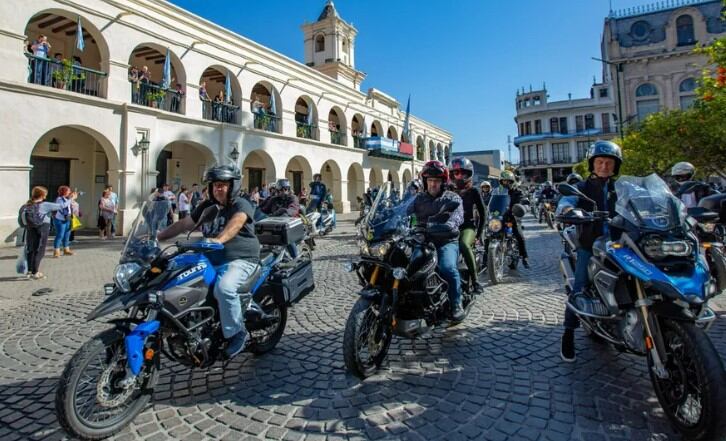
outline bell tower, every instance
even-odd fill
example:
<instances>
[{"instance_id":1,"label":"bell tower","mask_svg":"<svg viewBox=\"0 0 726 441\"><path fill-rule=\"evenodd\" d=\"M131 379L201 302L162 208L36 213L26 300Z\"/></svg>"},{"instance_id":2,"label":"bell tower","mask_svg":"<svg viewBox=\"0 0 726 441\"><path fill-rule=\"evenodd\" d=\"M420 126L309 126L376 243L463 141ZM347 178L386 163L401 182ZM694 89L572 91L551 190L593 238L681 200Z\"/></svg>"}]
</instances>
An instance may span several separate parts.
<instances>
[{"instance_id":1,"label":"bell tower","mask_svg":"<svg viewBox=\"0 0 726 441\"><path fill-rule=\"evenodd\" d=\"M345 22L339 15L332 0L328 0L316 22L303 24L302 29L304 33L305 57L305 64L325 74L350 87L360 90L360 86L366 74L355 69L355 38L358 32L352 25Z\"/></svg>"}]
</instances>

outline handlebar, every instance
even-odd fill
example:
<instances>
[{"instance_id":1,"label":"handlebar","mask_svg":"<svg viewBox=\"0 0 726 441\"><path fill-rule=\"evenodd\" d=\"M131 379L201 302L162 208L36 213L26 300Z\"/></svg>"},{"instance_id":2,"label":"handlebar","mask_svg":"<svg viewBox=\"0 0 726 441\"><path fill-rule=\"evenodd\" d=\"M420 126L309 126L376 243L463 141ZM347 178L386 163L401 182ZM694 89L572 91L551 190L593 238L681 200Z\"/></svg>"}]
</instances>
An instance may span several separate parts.
<instances>
[{"instance_id":1,"label":"handlebar","mask_svg":"<svg viewBox=\"0 0 726 441\"><path fill-rule=\"evenodd\" d=\"M583 216L579 216L571 214L569 214L573 212L571 211L566 214L561 214L555 217L556 221L568 225L577 225L596 222L601 221L610 221L609 212L603 211L583 212Z\"/></svg>"}]
</instances>

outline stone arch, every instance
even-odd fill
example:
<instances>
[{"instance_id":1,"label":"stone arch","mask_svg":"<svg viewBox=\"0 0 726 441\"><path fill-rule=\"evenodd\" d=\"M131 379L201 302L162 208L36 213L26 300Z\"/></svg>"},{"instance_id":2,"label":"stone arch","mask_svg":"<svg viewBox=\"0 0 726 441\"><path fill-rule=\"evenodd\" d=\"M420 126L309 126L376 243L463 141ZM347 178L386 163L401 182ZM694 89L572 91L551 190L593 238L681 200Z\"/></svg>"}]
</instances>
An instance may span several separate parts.
<instances>
[{"instance_id":1,"label":"stone arch","mask_svg":"<svg viewBox=\"0 0 726 441\"><path fill-rule=\"evenodd\" d=\"M40 34L45 34L51 47L48 54L49 58L54 58L55 54L60 53L62 58L71 60L78 56L83 71L84 79L65 82L65 89L89 95L107 97L107 85L109 69L109 47L101 31L89 20L85 16L52 7L36 13L27 22L25 28L25 34L28 38L28 46L32 45ZM53 72L58 70L59 63L29 57L29 71L28 80L33 83L59 87L58 81L53 79ZM76 49L76 35L79 16L83 30L84 49L82 53ZM98 74L98 70L106 75Z\"/></svg>"},{"instance_id":2,"label":"stone arch","mask_svg":"<svg viewBox=\"0 0 726 441\"><path fill-rule=\"evenodd\" d=\"M389 126L386 137L393 140L398 140L398 138L397 129L393 126Z\"/></svg>"},{"instance_id":3,"label":"stone arch","mask_svg":"<svg viewBox=\"0 0 726 441\"><path fill-rule=\"evenodd\" d=\"M383 129L381 124L378 120L374 120L371 124L370 132L370 136L373 137L383 137Z\"/></svg>"},{"instance_id":4,"label":"stone arch","mask_svg":"<svg viewBox=\"0 0 726 441\"><path fill-rule=\"evenodd\" d=\"M343 145L347 145L347 123L344 112L337 106L333 106L328 113L327 117L328 125L328 130L330 134L330 139L332 144Z\"/></svg>"},{"instance_id":5,"label":"stone arch","mask_svg":"<svg viewBox=\"0 0 726 441\"><path fill-rule=\"evenodd\" d=\"M383 183L383 177L381 169L374 167L370 169L368 183L369 181L369 188L372 188L376 186L380 187Z\"/></svg>"},{"instance_id":6,"label":"stone arch","mask_svg":"<svg viewBox=\"0 0 726 441\"><path fill-rule=\"evenodd\" d=\"M416 156L418 160L425 160L426 156L426 151L425 144L424 140L422 136L417 136L416 141Z\"/></svg>"},{"instance_id":7,"label":"stone arch","mask_svg":"<svg viewBox=\"0 0 726 441\"><path fill-rule=\"evenodd\" d=\"M436 160L436 149L435 144L433 140L430 140L429 143L429 160Z\"/></svg>"},{"instance_id":8,"label":"stone arch","mask_svg":"<svg viewBox=\"0 0 726 441\"><path fill-rule=\"evenodd\" d=\"M139 71L139 76L147 75L148 82L140 81L137 87L132 87L132 103L155 107L177 113L185 114L185 100L182 95L174 91L178 83L183 89L187 82L186 74L183 64L174 51L157 43L148 42L137 45L132 51L128 60L132 70L135 66ZM162 84L163 78L163 69L166 57L167 50L170 58L171 74L169 80L169 88L165 89Z\"/></svg>"},{"instance_id":9,"label":"stone arch","mask_svg":"<svg viewBox=\"0 0 726 441\"><path fill-rule=\"evenodd\" d=\"M354 202L356 197L362 197L365 192L365 187L364 172L362 166L358 163L353 163L349 168L347 174L347 193L352 209L357 210L358 208L358 204Z\"/></svg>"},{"instance_id":10,"label":"stone arch","mask_svg":"<svg viewBox=\"0 0 726 441\"><path fill-rule=\"evenodd\" d=\"M318 112L314 102L308 95L303 95L297 98L295 106L296 137L319 140L318 117Z\"/></svg>"},{"instance_id":11,"label":"stone arch","mask_svg":"<svg viewBox=\"0 0 726 441\"><path fill-rule=\"evenodd\" d=\"M404 190L408 184L409 183L410 183L412 179L412 175L411 170L407 169L405 169L403 173L402 182L402 186Z\"/></svg>"},{"instance_id":12,"label":"stone arch","mask_svg":"<svg viewBox=\"0 0 726 441\"><path fill-rule=\"evenodd\" d=\"M320 170L321 180L326 186L333 196L334 204L337 210L341 210L341 191L342 189L341 172L340 168L334 160L330 159L323 163Z\"/></svg>"},{"instance_id":13,"label":"stone arch","mask_svg":"<svg viewBox=\"0 0 726 441\"><path fill-rule=\"evenodd\" d=\"M74 125L62 125L49 130L37 139L30 154L29 162L32 167L30 171L28 195L33 186L42 185L48 189L49 198L55 199L58 185L66 185L83 193L78 200L82 210L92 212L104 187L111 184L119 194L120 182L119 178L120 160L112 142L99 132L86 126Z\"/></svg>"},{"instance_id":14,"label":"stone arch","mask_svg":"<svg viewBox=\"0 0 726 441\"><path fill-rule=\"evenodd\" d=\"M298 155L293 157L288 161L285 172L285 177L290 180L292 188L296 195L300 194L302 189L309 190L307 187L308 183L312 181L313 177L312 169L310 163L302 156Z\"/></svg>"},{"instance_id":15,"label":"stone arch","mask_svg":"<svg viewBox=\"0 0 726 441\"><path fill-rule=\"evenodd\" d=\"M436 160L443 162L444 160L443 155L444 157L443 146L441 143L437 143L436 148Z\"/></svg>"},{"instance_id":16,"label":"stone arch","mask_svg":"<svg viewBox=\"0 0 726 441\"><path fill-rule=\"evenodd\" d=\"M245 157L242 164L242 170L243 176L242 188L248 191L254 186L261 187L275 182L277 176L273 159L267 152L261 149L256 149L249 152Z\"/></svg>"},{"instance_id":17,"label":"stone arch","mask_svg":"<svg viewBox=\"0 0 726 441\"><path fill-rule=\"evenodd\" d=\"M282 117L283 113L282 102L279 92L269 81L262 80L256 83L251 92L250 100L251 104L251 110L254 115L254 128L271 132L282 133Z\"/></svg>"},{"instance_id":18,"label":"stone arch","mask_svg":"<svg viewBox=\"0 0 726 441\"><path fill-rule=\"evenodd\" d=\"M399 175L397 171L391 168L388 172L387 181L390 181L392 184L392 189L396 189L400 190L400 180Z\"/></svg>"},{"instance_id":19,"label":"stone arch","mask_svg":"<svg viewBox=\"0 0 726 441\"><path fill-rule=\"evenodd\" d=\"M368 134L365 125L365 120L363 116L359 113L355 113L351 120L351 134L352 134L354 143L353 146L357 148L365 148L364 143L364 139Z\"/></svg>"},{"instance_id":20,"label":"stone arch","mask_svg":"<svg viewBox=\"0 0 726 441\"><path fill-rule=\"evenodd\" d=\"M181 186L189 188L195 183L200 184L203 180L205 171L217 162L213 152L209 147L197 142L186 140L175 140L166 144L159 152L156 158L156 178L155 187L160 187L164 184L169 184L171 190L175 193L179 191Z\"/></svg>"},{"instance_id":21,"label":"stone arch","mask_svg":"<svg viewBox=\"0 0 726 441\"><path fill-rule=\"evenodd\" d=\"M234 124L239 124L241 120L240 116L240 112L242 100L242 90L239 80L232 71L225 67L220 65L211 65L205 69L199 80L200 88L203 83L206 89L208 99L201 101L203 118L221 121ZM223 96L221 105L212 102L221 92ZM227 97L226 88L226 83L229 79L230 85L231 97Z\"/></svg>"}]
</instances>

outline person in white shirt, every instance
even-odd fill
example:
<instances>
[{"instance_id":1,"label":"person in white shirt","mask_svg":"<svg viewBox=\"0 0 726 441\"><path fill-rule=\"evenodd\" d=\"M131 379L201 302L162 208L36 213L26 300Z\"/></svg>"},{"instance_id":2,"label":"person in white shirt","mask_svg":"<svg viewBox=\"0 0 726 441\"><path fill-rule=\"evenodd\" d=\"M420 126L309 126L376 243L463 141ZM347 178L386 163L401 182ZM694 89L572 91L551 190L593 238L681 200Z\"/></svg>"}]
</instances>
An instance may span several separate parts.
<instances>
[{"instance_id":1,"label":"person in white shirt","mask_svg":"<svg viewBox=\"0 0 726 441\"><path fill-rule=\"evenodd\" d=\"M191 207L191 196L186 187L182 186L178 197L179 219L183 219L189 215Z\"/></svg>"}]
</instances>

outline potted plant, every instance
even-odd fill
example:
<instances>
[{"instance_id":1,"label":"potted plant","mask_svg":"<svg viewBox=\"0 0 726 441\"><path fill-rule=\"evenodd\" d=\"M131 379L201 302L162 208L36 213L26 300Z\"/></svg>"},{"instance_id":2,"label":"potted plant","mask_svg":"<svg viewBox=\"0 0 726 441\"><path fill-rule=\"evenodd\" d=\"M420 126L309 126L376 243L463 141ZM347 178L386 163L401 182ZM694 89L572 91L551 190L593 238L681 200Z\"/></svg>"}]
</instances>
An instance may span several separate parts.
<instances>
[{"instance_id":1,"label":"potted plant","mask_svg":"<svg viewBox=\"0 0 726 441\"><path fill-rule=\"evenodd\" d=\"M80 80L85 80L85 74L81 73L77 73L71 60L67 59L63 59L59 64L53 66L52 78L56 87L60 89L66 89L67 85L73 81Z\"/></svg>"},{"instance_id":2,"label":"potted plant","mask_svg":"<svg viewBox=\"0 0 726 441\"><path fill-rule=\"evenodd\" d=\"M145 96L147 104L152 107L155 108L161 107L161 101L165 98L166 92L160 89L159 90L147 92Z\"/></svg>"}]
</instances>

